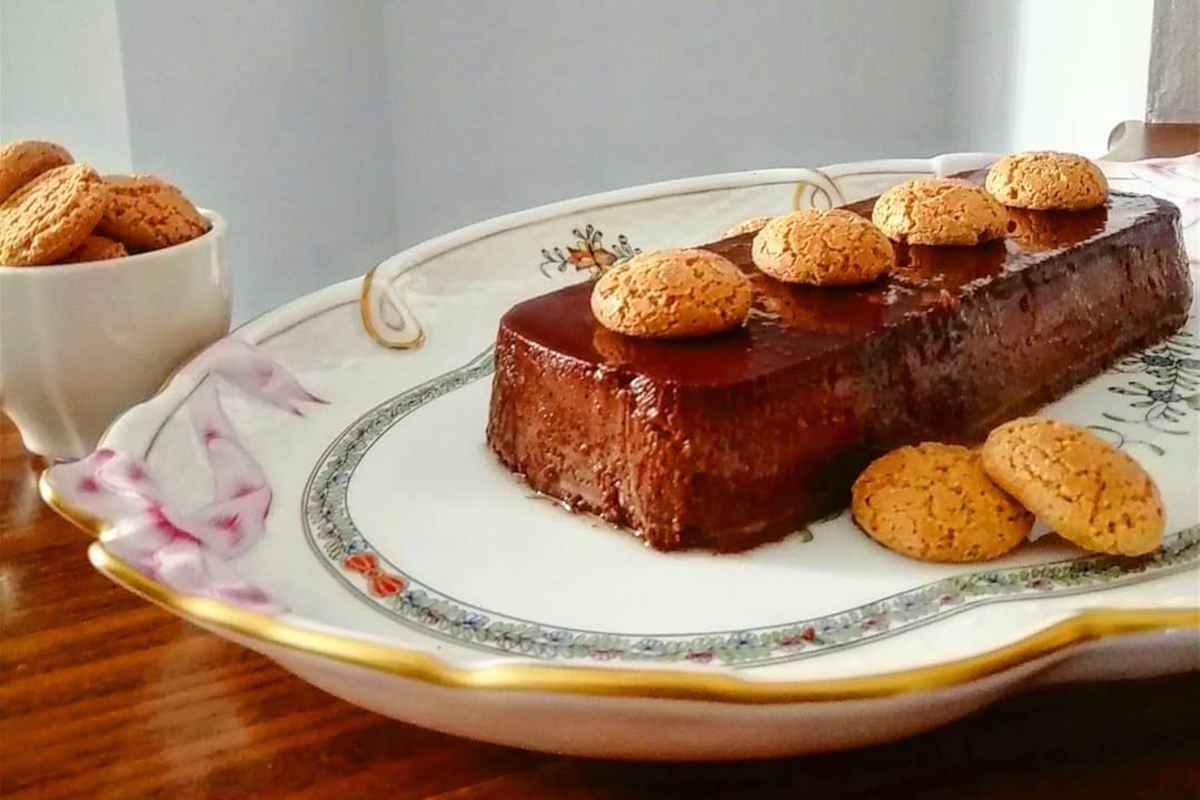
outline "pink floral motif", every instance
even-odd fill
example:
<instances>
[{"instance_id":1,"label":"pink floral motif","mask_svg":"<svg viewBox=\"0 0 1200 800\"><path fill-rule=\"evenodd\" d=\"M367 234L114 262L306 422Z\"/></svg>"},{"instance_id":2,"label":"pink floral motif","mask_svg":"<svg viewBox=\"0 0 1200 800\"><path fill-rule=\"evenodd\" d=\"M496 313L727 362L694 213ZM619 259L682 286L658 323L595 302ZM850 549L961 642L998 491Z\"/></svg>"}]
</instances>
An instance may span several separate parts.
<instances>
[{"instance_id":1,"label":"pink floral motif","mask_svg":"<svg viewBox=\"0 0 1200 800\"><path fill-rule=\"evenodd\" d=\"M208 348L189 365L186 371L218 374L247 394L264 403L289 411L298 416L303 416L302 403L327 403L309 392L281 365L258 348L241 339L227 337Z\"/></svg>"},{"instance_id":2,"label":"pink floral motif","mask_svg":"<svg viewBox=\"0 0 1200 800\"><path fill-rule=\"evenodd\" d=\"M261 612L276 613L282 610L264 590L245 581L230 562L262 538L273 495L262 468L241 443L221 404L216 380L203 379L187 403L190 419L213 475L212 500L186 513L171 506L143 461L131 455L103 447L80 461L55 467L47 474L52 486L67 504L106 524L105 547L143 573L183 593L219 599ZM209 348L188 367L188 371L218 377L260 401L302 417L302 403L325 403L302 387L284 367L257 348L241 340L227 337Z\"/></svg>"}]
</instances>

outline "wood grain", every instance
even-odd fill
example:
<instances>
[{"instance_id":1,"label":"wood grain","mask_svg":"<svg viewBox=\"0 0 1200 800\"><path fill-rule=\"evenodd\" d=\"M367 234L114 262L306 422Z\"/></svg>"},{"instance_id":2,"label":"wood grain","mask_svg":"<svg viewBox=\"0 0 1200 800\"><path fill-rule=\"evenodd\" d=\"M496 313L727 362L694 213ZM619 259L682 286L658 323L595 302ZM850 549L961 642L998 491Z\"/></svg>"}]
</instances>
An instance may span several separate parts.
<instances>
[{"instance_id":1,"label":"wood grain","mask_svg":"<svg viewBox=\"0 0 1200 800\"><path fill-rule=\"evenodd\" d=\"M1155 157L1175 157L1200 152L1200 123L1148 123L1137 121L1125 121L1117 125L1109 135L1109 151L1105 157L1109 160L1126 162Z\"/></svg>"},{"instance_id":2,"label":"wood grain","mask_svg":"<svg viewBox=\"0 0 1200 800\"><path fill-rule=\"evenodd\" d=\"M204 633L114 586L90 568L84 554L87 538L40 504L35 487L40 465L23 453L14 428L0 415L0 798L346 798L355 797L420 798L787 797L804 796L961 798L1200 797L1200 683L1194 675L1146 682L1061 688L1010 699L970 719L910 740L859 751L769 762L702 765L637 764L552 757L462 740L404 725L355 708L305 684L258 655Z\"/></svg>"}]
</instances>

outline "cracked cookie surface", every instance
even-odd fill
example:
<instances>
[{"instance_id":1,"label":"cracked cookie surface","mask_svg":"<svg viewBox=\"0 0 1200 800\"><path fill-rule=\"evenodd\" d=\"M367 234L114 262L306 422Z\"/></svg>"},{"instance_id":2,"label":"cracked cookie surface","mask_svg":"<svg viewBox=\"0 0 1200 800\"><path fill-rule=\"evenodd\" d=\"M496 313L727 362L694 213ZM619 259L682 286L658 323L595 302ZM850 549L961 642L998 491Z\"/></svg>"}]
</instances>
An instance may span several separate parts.
<instances>
[{"instance_id":1,"label":"cracked cookie surface","mask_svg":"<svg viewBox=\"0 0 1200 800\"><path fill-rule=\"evenodd\" d=\"M96 226L104 212L109 199L107 189L95 171L88 164L71 164L48 170L24 185L0 205L0 264L14 266L35 266L55 263L79 247Z\"/></svg>"},{"instance_id":2,"label":"cracked cookie surface","mask_svg":"<svg viewBox=\"0 0 1200 800\"><path fill-rule=\"evenodd\" d=\"M825 210L810 209L791 213L770 220L753 239L752 256L755 267L779 281L824 286L850 285L872 282L895 267L895 254L891 243L881 230L861 216L841 209Z\"/></svg>"},{"instance_id":3,"label":"cracked cookie surface","mask_svg":"<svg viewBox=\"0 0 1200 800\"><path fill-rule=\"evenodd\" d=\"M1004 207L982 188L964 180L944 178L921 178L902 183L887 190L876 200L871 221L891 239L913 244L971 246L1005 236L1007 222Z\"/></svg>"},{"instance_id":4,"label":"cracked cookie surface","mask_svg":"<svg viewBox=\"0 0 1200 800\"><path fill-rule=\"evenodd\" d=\"M608 270L595 284L591 297L591 308L596 319L607 329L630 336L653 338L681 338L707 335L736 327L744 323L749 313L752 296L750 281L730 260L709 251L696 249L678 249L643 253Z\"/></svg>"},{"instance_id":5,"label":"cracked cookie surface","mask_svg":"<svg viewBox=\"0 0 1200 800\"><path fill-rule=\"evenodd\" d=\"M99 235L89 235L80 246L65 257L60 263L68 264L92 262L128 256L128 251L121 243Z\"/></svg>"},{"instance_id":6,"label":"cracked cookie surface","mask_svg":"<svg viewBox=\"0 0 1200 800\"><path fill-rule=\"evenodd\" d=\"M894 450L871 463L853 484L851 511L856 522L875 540L887 548L916 559L940 562L973 562L997 558L1023 543L1032 528L1033 517L985 475L978 452L956 445L928 443Z\"/></svg>"},{"instance_id":7,"label":"cracked cookie surface","mask_svg":"<svg viewBox=\"0 0 1200 800\"><path fill-rule=\"evenodd\" d=\"M73 158L65 148L49 142L26 140L19 140L0 146L0 203L5 200L21 187L48 170L73 163Z\"/></svg>"},{"instance_id":8,"label":"cracked cookie surface","mask_svg":"<svg viewBox=\"0 0 1200 800\"><path fill-rule=\"evenodd\" d=\"M1029 417L1014 420L993 430L982 449L983 466L989 476L1062 537L1089 551L1123 555L1141 555L1156 549L1161 543L1165 525L1164 505L1152 478L1134 459L1083 428L1046 419Z\"/></svg>"},{"instance_id":9,"label":"cracked cookie surface","mask_svg":"<svg viewBox=\"0 0 1200 800\"><path fill-rule=\"evenodd\" d=\"M1084 210L1102 205L1107 198L1108 184L1103 172L1090 160L1075 154L1050 151L1038 151L1008 155L990 168L985 181L986 190L1000 202L1007 206L1038 210Z\"/></svg>"},{"instance_id":10,"label":"cracked cookie surface","mask_svg":"<svg viewBox=\"0 0 1200 800\"><path fill-rule=\"evenodd\" d=\"M111 200L99 226L100 233L123 244L132 252L154 250L186 242L205 233L210 226L208 221L176 187L158 178L150 176L106 176L104 182L109 189Z\"/></svg>"},{"instance_id":11,"label":"cracked cookie surface","mask_svg":"<svg viewBox=\"0 0 1200 800\"><path fill-rule=\"evenodd\" d=\"M760 231L773 217L766 215L748 218L728 228L721 236L722 239L730 238L738 235Z\"/></svg>"}]
</instances>

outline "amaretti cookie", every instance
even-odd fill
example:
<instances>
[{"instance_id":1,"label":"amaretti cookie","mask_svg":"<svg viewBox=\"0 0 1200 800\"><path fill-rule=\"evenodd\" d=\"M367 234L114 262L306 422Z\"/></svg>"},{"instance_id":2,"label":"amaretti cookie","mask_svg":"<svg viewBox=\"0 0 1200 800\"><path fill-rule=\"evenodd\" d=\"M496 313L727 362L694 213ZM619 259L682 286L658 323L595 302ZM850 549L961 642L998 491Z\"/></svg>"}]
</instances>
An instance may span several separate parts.
<instances>
[{"instance_id":1,"label":"amaretti cookie","mask_svg":"<svg viewBox=\"0 0 1200 800\"><path fill-rule=\"evenodd\" d=\"M1019 208L1039 210L1084 210L1103 205L1108 196L1108 184L1103 172L1090 160L1076 154L1048 151L1018 153L1007 156L992 166L987 175L985 185L988 192L1004 205Z\"/></svg>"},{"instance_id":2,"label":"amaretti cookie","mask_svg":"<svg viewBox=\"0 0 1200 800\"><path fill-rule=\"evenodd\" d=\"M65 257L61 263L85 263L124 257L128 255L127 249L121 243L99 235L89 235L81 245Z\"/></svg>"},{"instance_id":3,"label":"amaretti cookie","mask_svg":"<svg viewBox=\"0 0 1200 800\"><path fill-rule=\"evenodd\" d=\"M721 238L729 238L743 234L756 232L762 229L772 218L771 216L757 216L746 219L730 227L723 233Z\"/></svg>"},{"instance_id":4,"label":"amaretti cookie","mask_svg":"<svg viewBox=\"0 0 1200 800\"><path fill-rule=\"evenodd\" d=\"M890 241L878 228L861 216L842 209L823 210L809 209L773 218L755 235L752 252L753 262L758 269L780 281L821 286L853 285L872 282L895 266L895 255Z\"/></svg>"},{"instance_id":5,"label":"amaretti cookie","mask_svg":"<svg viewBox=\"0 0 1200 800\"><path fill-rule=\"evenodd\" d=\"M988 478L983 469L979 453L960 446L936 443L925 443L892 451L871 463L853 484L851 509L854 519L875 541L895 551L920 560L947 562L970 562L994 559L1012 550L1027 538L1035 518Z\"/></svg>"},{"instance_id":6,"label":"amaretti cookie","mask_svg":"<svg viewBox=\"0 0 1200 800\"><path fill-rule=\"evenodd\" d=\"M1154 481L1134 459L1084 428L1043 418L1029 417L1014 420L993 430L982 449L982 465L990 477L1060 535L1086 550L1123 555L1141 555L1152 551L1161 545L1165 524L1163 504Z\"/></svg>"},{"instance_id":7,"label":"amaretti cookie","mask_svg":"<svg viewBox=\"0 0 1200 800\"><path fill-rule=\"evenodd\" d=\"M609 330L631 336L653 338L678 338L702 336L730 329L744 323L751 307L751 289L749 279L728 259L706 250L684 249L643 253L608 270L597 282L592 293L591 306L597 320Z\"/></svg>"},{"instance_id":8,"label":"amaretti cookie","mask_svg":"<svg viewBox=\"0 0 1200 800\"><path fill-rule=\"evenodd\" d=\"M79 247L92 232L103 215L109 199L107 188L95 171L87 164L70 164L46 171L19 189L0 205L0 264L14 266L35 266L55 263Z\"/></svg>"},{"instance_id":9,"label":"amaretti cookie","mask_svg":"<svg viewBox=\"0 0 1200 800\"><path fill-rule=\"evenodd\" d=\"M120 242L132 251L154 250L186 242L203 234L209 229L209 222L176 187L154 176L107 176L104 180L111 196L110 204L99 225L99 232L107 237Z\"/></svg>"},{"instance_id":10,"label":"amaretti cookie","mask_svg":"<svg viewBox=\"0 0 1200 800\"><path fill-rule=\"evenodd\" d=\"M884 192L875 203L872 215L873 223L892 240L914 244L970 246L1003 237L1006 231L1006 218L1004 207L979 186L964 180L944 178L921 178L902 183Z\"/></svg>"},{"instance_id":11,"label":"amaretti cookie","mask_svg":"<svg viewBox=\"0 0 1200 800\"><path fill-rule=\"evenodd\" d=\"M64 148L54 143L28 140L18 140L6 144L0 147L0 202L4 201L16 191L39 175L51 169L73 163L72 155Z\"/></svg>"}]
</instances>

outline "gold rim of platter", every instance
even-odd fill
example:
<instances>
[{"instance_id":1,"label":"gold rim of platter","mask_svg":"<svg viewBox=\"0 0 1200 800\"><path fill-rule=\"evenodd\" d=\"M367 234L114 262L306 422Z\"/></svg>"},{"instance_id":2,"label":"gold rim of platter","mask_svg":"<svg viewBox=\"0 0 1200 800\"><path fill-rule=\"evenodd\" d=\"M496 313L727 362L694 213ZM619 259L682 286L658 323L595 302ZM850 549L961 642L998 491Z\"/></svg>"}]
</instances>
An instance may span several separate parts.
<instances>
[{"instance_id":1,"label":"gold rim of platter","mask_svg":"<svg viewBox=\"0 0 1200 800\"><path fill-rule=\"evenodd\" d=\"M74 509L56 494L43 471L39 483L40 495L53 510L96 539L87 550L90 561L97 570L131 591L202 627L218 628L255 641L440 686L463 689L515 691L724 702L742 704L777 704L877 698L960 686L1061 651L1078 644L1127 635L1183 629L1200 629L1200 608L1158 609L1089 609L1003 647L969 657L913 669L847 678L798 681L760 681L743 679L726 674L612 667L560 666L525 663L474 668L456 667L419 650L364 641L348 636L315 631L213 599L182 594L146 576L105 549L102 538L108 527L104 521Z\"/></svg>"}]
</instances>

